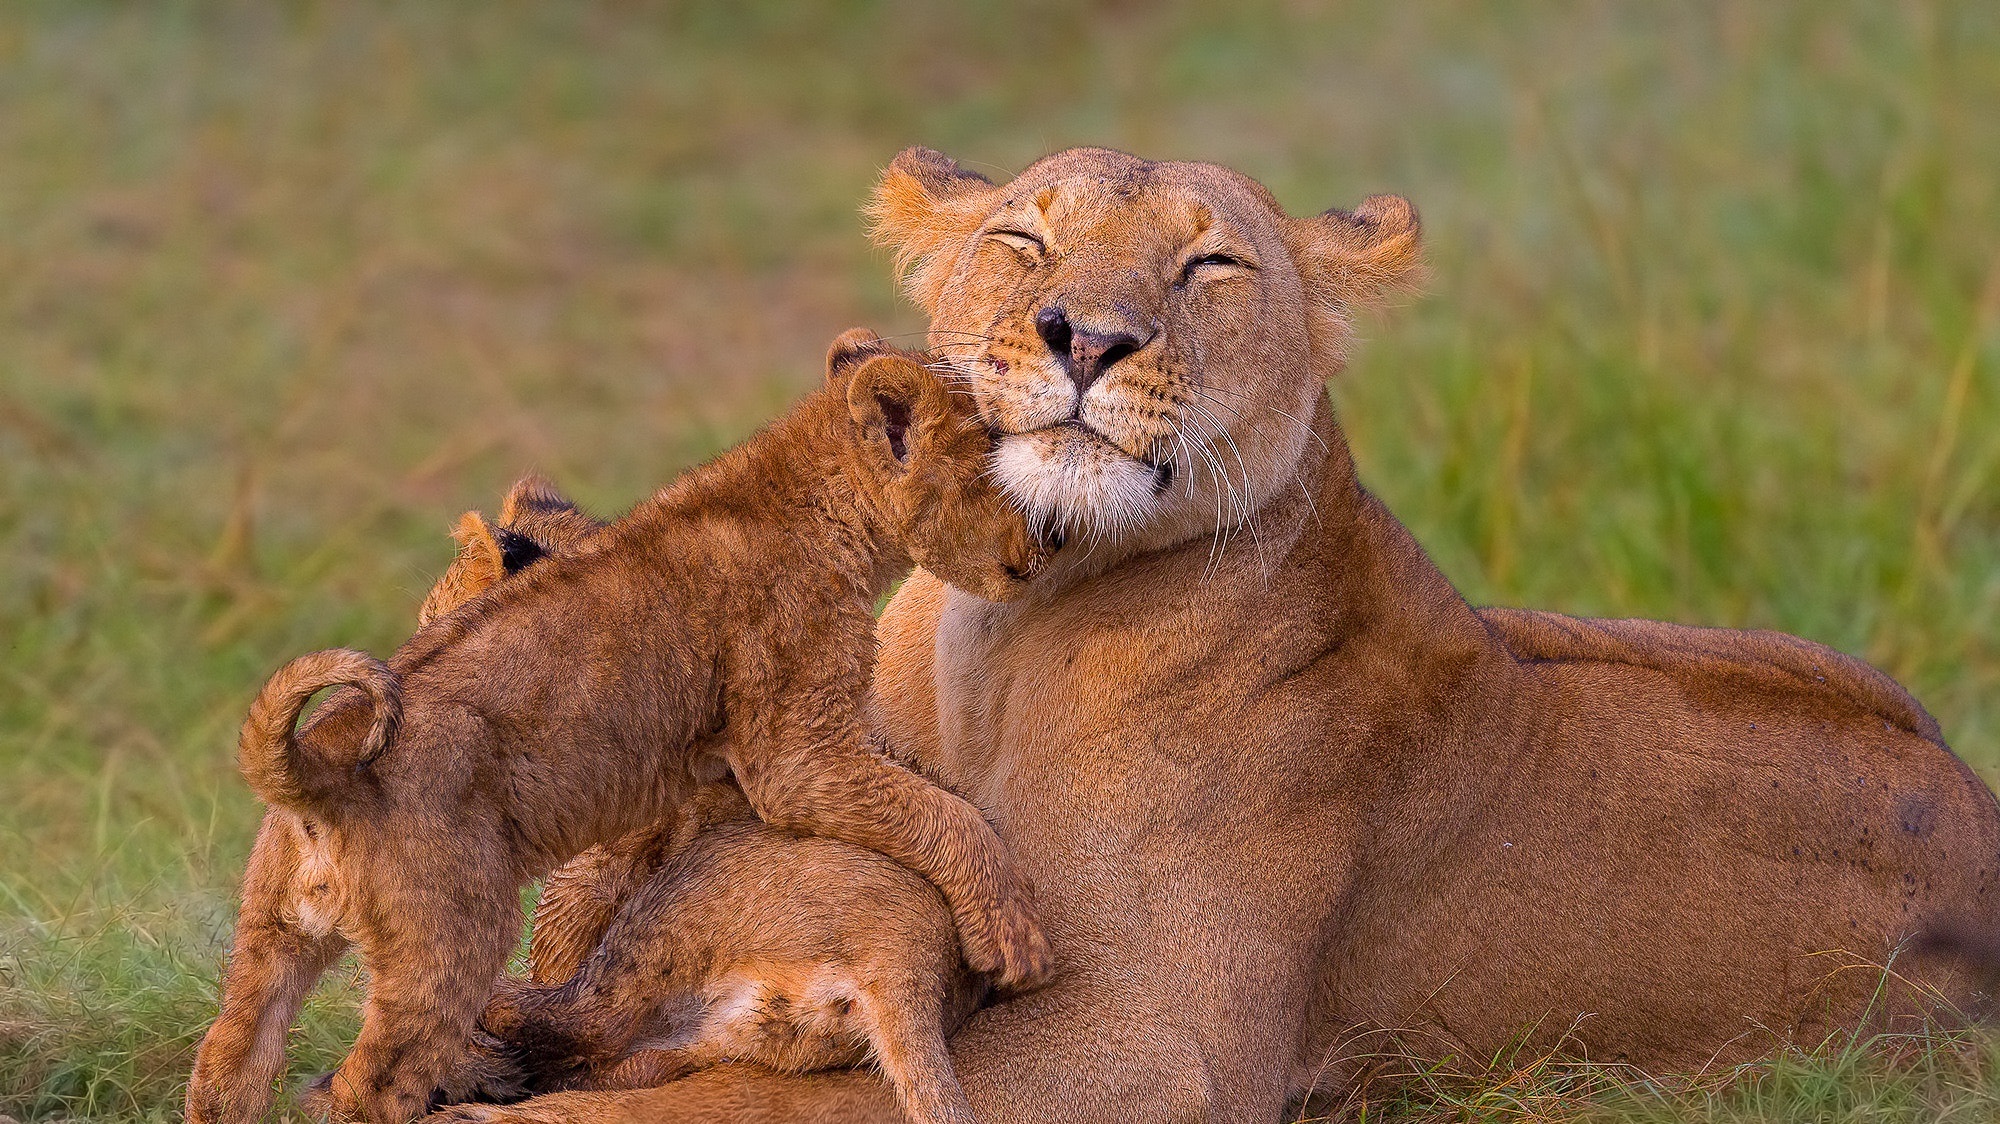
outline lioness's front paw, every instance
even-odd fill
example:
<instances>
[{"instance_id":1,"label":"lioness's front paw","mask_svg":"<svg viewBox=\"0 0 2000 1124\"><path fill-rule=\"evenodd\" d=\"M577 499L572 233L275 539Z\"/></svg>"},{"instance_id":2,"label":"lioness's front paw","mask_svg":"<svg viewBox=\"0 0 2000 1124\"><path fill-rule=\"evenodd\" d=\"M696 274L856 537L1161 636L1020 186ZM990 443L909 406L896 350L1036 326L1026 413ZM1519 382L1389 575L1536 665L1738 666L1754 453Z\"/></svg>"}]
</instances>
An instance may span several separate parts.
<instances>
[{"instance_id":1,"label":"lioness's front paw","mask_svg":"<svg viewBox=\"0 0 2000 1124\"><path fill-rule=\"evenodd\" d=\"M1020 990L1045 982L1054 967L1051 951L1032 910L1019 895L1007 898L996 908L980 916L975 923L962 926L967 963L975 971L988 976L1003 990Z\"/></svg>"}]
</instances>

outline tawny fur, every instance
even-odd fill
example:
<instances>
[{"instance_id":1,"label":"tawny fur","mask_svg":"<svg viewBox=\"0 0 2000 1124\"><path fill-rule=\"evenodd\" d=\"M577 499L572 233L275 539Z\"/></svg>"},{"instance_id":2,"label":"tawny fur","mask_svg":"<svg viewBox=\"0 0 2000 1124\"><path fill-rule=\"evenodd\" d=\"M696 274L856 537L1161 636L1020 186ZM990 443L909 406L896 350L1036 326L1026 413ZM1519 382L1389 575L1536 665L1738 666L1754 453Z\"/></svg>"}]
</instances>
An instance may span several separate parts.
<instances>
[{"instance_id":1,"label":"tawny fur","mask_svg":"<svg viewBox=\"0 0 2000 1124\"><path fill-rule=\"evenodd\" d=\"M316 976L344 947L332 934L346 908L343 882L326 840L313 820L283 807L271 807L260 826L250 861L222 1011L203 1043L190 1088L189 1118L221 1118L227 1105L268 1105L273 1078L283 1065L283 1040ZM465 512L451 531L458 548L454 560L427 595L419 614L419 627L461 605L545 554L574 550L603 524L579 511L538 477L519 481L504 499L500 525L489 524L476 512ZM362 653L334 650L294 661L259 694L246 721L254 745L283 746L311 694L336 683L360 683L379 693L373 703L380 732L364 740L363 755L379 751L400 714L400 687L382 664ZM288 781L280 757L254 766L265 771L252 786L277 791ZM500 539L513 535L533 548L503 549Z\"/></svg>"},{"instance_id":2,"label":"tawny fur","mask_svg":"<svg viewBox=\"0 0 2000 1124\"><path fill-rule=\"evenodd\" d=\"M1064 974L1048 987L979 1010L951 1039L954 1068L982 1121L1275 1120L1344 1098L1375 1057L1471 1065L1520 1045L1665 1073L1715 1067L1846 1031L1910 1027L1974 998L1954 965L1904 941L1926 933L1995 932L2000 808L1906 692L1857 660L1792 638L1470 607L1387 509L1362 487L1322 383L1340 368L1349 310L1406 281L1416 266L1416 214L1398 199L1295 220L1259 186L1230 170L1087 149L1055 154L998 187L923 149L899 155L877 193L878 230L1014 458L1014 486L1075 527L1077 543L1017 603L979 603L918 572L883 615L872 708L901 750L990 810L1028 876ZM794 1075L729 1065L648 1090L561 1093L463 1115L491 1121L859 1122L897 1117L891 1086L864 1072ZM1127 332L1144 345L1089 372L1042 340L1035 318L1052 304L1102 337ZM1170 486L1151 497L1093 488L1172 465Z\"/></svg>"},{"instance_id":3,"label":"tawny fur","mask_svg":"<svg viewBox=\"0 0 2000 1124\"><path fill-rule=\"evenodd\" d=\"M889 1078L907 1115L923 1124L969 1124L974 1118L950 1067L945 1038L970 1012L980 992L962 964L949 911L933 886L879 854L833 840L800 836L757 821L733 785L711 786L649 871L625 897L594 950L570 979L555 985L509 980L486 1011L465 1071L444 1084L453 1098L507 1099L564 1089L612 1089L654 1086L724 1062L754 1062L782 1072L809 1072L872 1062Z\"/></svg>"},{"instance_id":4,"label":"tawny fur","mask_svg":"<svg viewBox=\"0 0 2000 1124\"><path fill-rule=\"evenodd\" d=\"M223 1012L199 1051L187 1107L191 1121L255 1119L267 1109L286 1030L312 980L352 941L372 975L359 1040L330 1080L323 1106L340 1115L396 1123L417 1114L460 1053L519 928L517 887L590 846L665 819L697 786L702 742L728 728L726 764L766 822L875 849L931 880L949 903L968 964L1011 987L1041 978L1048 951L1003 849L978 810L879 754L855 714L872 659L872 605L916 557L985 596L1012 597L1048 553L984 477L991 441L967 404L911 356L858 331L841 337L829 353L827 385L735 451L687 475L570 554L553 556L444 615L380 666L316 655L277 674L252 715L294 715L309 673L326 663L379 700L384 677L401 688L399 717L354 689L335 694L302 730L247 721L241 746L246 775L325 857L330 929L308 932L287 909L299 872L297 839L253 852L235 950L224 983Z\"/></svg>"},{"instance_id":5,"label":"tawny fur","mask_svg":"<svg viewBox=\"0 0 2000 1124\"><path fill-rule=\"evenodd\" d=\"M536 902L527 980L503 981L500 995L487 1006L467 1064L442 1082L443 1104L470 1098L506 1099L569 1088L644 1088L726 1061L754 1062L789 1073L873 1063L889 1077L907 1114L922 1124L967 1124L974 1119L950 1067L945 1039L970 1012L982 990L963 965L950 912L934 887L876 852L769 827L758 820L736 784L725 779L703 786L669 822L585 851L548 877ZM467 511L453 530L459 554L425 599L422 621L450 611L538 558L575 551L602 527L537 477L510 490L497 525Z\"/></svg>"}]
</instances>

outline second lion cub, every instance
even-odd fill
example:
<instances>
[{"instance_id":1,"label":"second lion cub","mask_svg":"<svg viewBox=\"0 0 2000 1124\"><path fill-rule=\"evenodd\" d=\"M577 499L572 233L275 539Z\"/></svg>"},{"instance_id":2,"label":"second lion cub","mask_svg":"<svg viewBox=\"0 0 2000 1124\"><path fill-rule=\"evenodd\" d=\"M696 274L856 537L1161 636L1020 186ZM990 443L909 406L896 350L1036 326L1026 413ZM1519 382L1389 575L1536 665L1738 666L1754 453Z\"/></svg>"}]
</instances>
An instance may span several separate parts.
<instances>
[{"instance_id":1,"label":"second lion cub","mask_svg":"<svg viewBox=\"0 0 2000 1124\"><path fill-rule=\"evenodd\" d=\"M623 902L596 949L572 978L556 987L509 979L487 1009L470 1069L478 1076L470 1091L506 1099L555 1091L651 1087L721 1062L751 1062L792 1073L875 1062L893 1086L908 1117L917 1124L972 1124L975 1118L953 1071L946 1038L970 1015L983 990L962 964L949 910L932 885L881 855L837 840L791 834L757 820L736 790L721 783L703 792L695 821L685 825L655 871ZM434 1119L463 1121L517 1115L490 1107L462 1104Z\"/></svg>"}]
</instances>

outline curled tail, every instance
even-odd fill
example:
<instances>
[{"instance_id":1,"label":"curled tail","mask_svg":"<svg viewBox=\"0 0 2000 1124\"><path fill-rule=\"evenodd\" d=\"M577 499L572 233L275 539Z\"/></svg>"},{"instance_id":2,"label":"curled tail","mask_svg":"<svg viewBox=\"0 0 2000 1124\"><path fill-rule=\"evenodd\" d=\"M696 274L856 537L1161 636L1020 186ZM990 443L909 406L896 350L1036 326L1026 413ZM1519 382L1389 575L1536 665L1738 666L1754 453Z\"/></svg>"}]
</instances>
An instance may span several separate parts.
<instances>
[{"instance_id":1,"label":"curled tail","mask_svg":"<svg viewBox=\"0 0 2000 1124\"><path fill-rule=\"evenodd\" d=\"M239 769L253 790L265 803L304 812L322 811L342 802L352 766L376 758L386 747L401 716L400 686L392 672L378 659L350 649L330 649L298 657L280 668L268 681L251 706L239 736ZM308 699L323 688L353 686L368 694L373 719L357 755L349 761L333 761L301 745L295 735L295 725Z\"/></svg>"}]
</instances>

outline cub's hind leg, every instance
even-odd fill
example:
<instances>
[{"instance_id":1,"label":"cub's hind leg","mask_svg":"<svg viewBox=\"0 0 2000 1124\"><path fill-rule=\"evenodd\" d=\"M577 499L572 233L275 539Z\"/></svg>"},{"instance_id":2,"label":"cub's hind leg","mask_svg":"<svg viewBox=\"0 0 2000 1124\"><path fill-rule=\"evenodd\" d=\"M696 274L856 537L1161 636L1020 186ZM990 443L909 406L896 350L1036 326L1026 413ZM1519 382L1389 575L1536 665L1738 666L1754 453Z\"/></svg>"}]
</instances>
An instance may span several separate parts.
<instances>
[{"instance_id":1,"label":"cub's hind leg","mask_svg":"<svg viewBox=\"0 0 2000 1124\"><path fill-rule=\"evenodd\" d=\"M884 1075L889 1079L906 1114L916 1124L975 1124L976 1118L957 1078L947 1044L943 1006L934 983L921 991L906 988L902 994L864 994L861 1012L868 1022L869 1046Z\"/></svg>"},{"instance_id":2,"label":"cub's hind leg","mask_svg":"<svg viewBox=\"0 0 2000 1124\"><path fill-rule=\"evenodd\" d=\"M220 1012L200 1043L186 1098L185 1115L190 1124L232 1124L264 1118L272 1105L275 1081L283 1068L286 1037L315 982L341 955L348 943L328 926L321 931L309 930L299 916L297 885L301 856L290 824L274 812L265 818L244 881L244 891L233 946L222 980Z\"/></svg>"},{"instance_id":3,"label":"cub's hind leg","mask_svg":"<svg viewBox=\"0 0 2000 1124\"><path fill-rule=\"evenodd\" d=\"M423 1114L439 1084L460 1064L482 1007L500 975L519 932L518 896L509 882L493 881L480 888L477 873L458 877L438 876L434 885L406 885L371 902L369 930L362 935L363 958L371 976L360 1033L346 1058L326 1081L322 1106L343 1116L389 1124Z\"/></svg>"}]
</instances>

